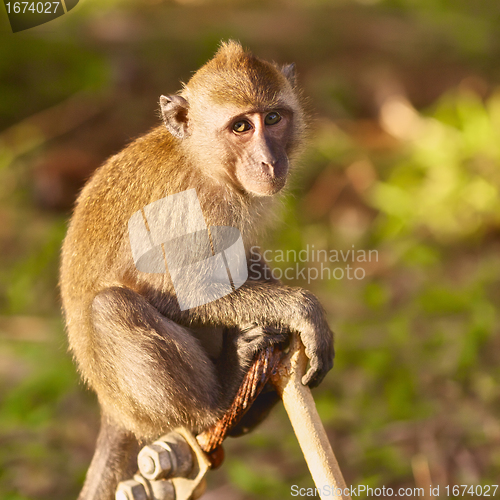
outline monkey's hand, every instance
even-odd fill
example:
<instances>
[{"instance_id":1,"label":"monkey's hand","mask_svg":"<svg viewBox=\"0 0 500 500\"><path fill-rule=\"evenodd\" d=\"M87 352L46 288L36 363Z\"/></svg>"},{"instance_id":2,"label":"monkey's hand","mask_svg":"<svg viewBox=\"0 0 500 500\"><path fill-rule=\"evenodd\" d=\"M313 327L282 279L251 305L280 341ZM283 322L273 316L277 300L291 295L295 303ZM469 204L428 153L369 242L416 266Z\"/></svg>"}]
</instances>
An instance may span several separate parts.
<instances>
[{"instance_id":1,"label":"monkey's hand","mask_svg":"<svg viewBox=\"0 0 500 500\"><path fill-rule=\"evenodd\" d=\"M304 301L305 309L303 312L303 317L302 324L296 329L305 348L305 353L309 360L309 369L302 379L302 383L312 388L318 386L328 372L333 366L334 353L333 334L327 323L324 310L319 302L314 295L306 292L306 297Z\"/></svg>"}]
</instances>

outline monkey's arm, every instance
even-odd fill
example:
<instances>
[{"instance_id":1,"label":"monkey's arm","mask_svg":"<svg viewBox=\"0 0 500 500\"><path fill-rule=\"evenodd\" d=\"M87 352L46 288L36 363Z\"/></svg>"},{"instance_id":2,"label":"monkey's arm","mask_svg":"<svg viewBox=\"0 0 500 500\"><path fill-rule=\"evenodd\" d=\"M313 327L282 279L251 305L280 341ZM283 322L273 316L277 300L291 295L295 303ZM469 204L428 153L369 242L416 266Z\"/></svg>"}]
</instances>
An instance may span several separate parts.
<instances>
[{"instance_id":1,"label":"monkey's arm","mask_svg":"<svg viewBox=\"0 0 500 500\"><path fill-rule=\"evenodd\" d=\"M324 310L316 297L310 292L306 290L273 283L248 280L243 286L229 294L206 304L183 311L180 311L175 299L170 295L154 292L148 295L152 304L168 318L182 325L188 326L214 324L229 327L239 327L250 324L257 324L261 326L275 326L281 329L297 332L300 336L310 363L310 368L302 380L304 384L313 387L318 385L333 365L333 335L327 323Z\"/></svg>"},{"instance_id":2,"label":"monkey's arm","mask_svg":"<svg viewBox=\"0 0 500 500\"><path fill-rule=\"evenodd\" d=\"M249 272L248 279L253 281L269 283L273 285L273 287L277 285L282 287L282 282L273 276L272 269L266 261L261 253L253 251L249 260ZM309 339L306 338L306 334L301 334L301 339L304 344L304 346ZM320 378L317 383L310 384L308 385L314 386L320 383L323 377ZM333 340L332 342L332 355L330 359L332 362L333 358ZM314 307L318 307L322 312L322 307L318 304ZM316 299L314 295L310 294L315 301ZM314 338L309 340L314 343ZM309 359L313 358L308 354ZM325 372L325 374L329 369L329 367Z\"/></svg>"}]
</instances>

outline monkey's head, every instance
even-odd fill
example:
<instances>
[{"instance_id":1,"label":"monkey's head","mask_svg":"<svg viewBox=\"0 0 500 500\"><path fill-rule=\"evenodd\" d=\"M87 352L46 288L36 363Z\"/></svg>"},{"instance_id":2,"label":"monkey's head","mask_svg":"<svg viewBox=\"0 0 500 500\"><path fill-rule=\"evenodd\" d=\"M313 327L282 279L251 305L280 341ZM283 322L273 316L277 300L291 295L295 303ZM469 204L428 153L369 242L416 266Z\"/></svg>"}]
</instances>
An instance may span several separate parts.
<instances>
[{"instance_id":1,"label":"monkey's head","mask_svg":"<svg viewBox=\"0 0 500 500\"><path fill-rule=\"evenodd\" d=\"M285 185L289 171L289 158L295 152L303 134L304 124L304 115L295 83L294 65L281 68L260 59L245 51L238 43L231 41L222 44L215 57L196 72L180 94L160 98L161 111L165 125L172 135L180 140L181 146L196 165L215 180L229 181L234 188L257 196L275 195Z\"/></svg>"}]
</instances>

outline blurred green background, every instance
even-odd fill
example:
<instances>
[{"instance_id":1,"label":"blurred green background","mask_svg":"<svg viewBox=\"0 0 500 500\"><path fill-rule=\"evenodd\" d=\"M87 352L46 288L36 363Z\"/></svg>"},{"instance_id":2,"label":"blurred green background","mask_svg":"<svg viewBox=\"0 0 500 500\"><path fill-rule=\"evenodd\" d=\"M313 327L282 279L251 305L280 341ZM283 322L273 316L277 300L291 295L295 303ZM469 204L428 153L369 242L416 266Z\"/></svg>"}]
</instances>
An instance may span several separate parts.
<instances>
[{"instance_id":1,"label":"blurred green background","mask_svg":"<svg viewBox=\"0 0 500 500\"><path fill-rule=\"evenodd\" d=\"M0 495L5 500L76 498L92 454L98 426L98 410L94 396L81 386L67 350L57 288L59 251L74 198L86 178L108 156L159 122L156 105L160 94L171 93L215 52L220 39L236 38L258 55L282 63L295 61L314 117L307 151L283 205L282 221L263 243L270 249L374 250L370 262L322 262L332 270L352 265L364 279L298 279L289 283L310 288L321 298L336 334L337 364L314 395L348 484L398 488L461 484L497 484L500 477L500 341L497 306L500 298L500 2L496 0L391 0L173 1L82 0L69 14L40 27L12 35L3 5L0 10ZM291 485L314 486L284 411L279 407L259 430L247 437L227 441L224 467L210 474L208 499L289 499ZM295 263L271 262L274 267L295 267ZM306 266L320 269L318 262Z\"/></svg>"}]
</instances>

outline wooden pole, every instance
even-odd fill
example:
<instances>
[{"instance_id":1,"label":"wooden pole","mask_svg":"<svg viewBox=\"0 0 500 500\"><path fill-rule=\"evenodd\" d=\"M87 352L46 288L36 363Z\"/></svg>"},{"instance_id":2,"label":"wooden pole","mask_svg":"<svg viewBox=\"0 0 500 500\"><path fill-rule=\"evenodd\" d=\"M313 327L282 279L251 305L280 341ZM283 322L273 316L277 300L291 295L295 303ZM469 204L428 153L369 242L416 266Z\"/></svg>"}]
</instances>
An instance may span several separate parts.
<instances>
[{"instance_id":1,"label":"wooden pole","mask_svg":"<svg viewBox=\"0 0 500 500\"><path fill-rule=\"evenodd\" d=\"M325 500L337 499L351 500L349 490L346 485L324 428L317 412L314 400L309 387L303 385L301 380L306 371L307 361L303 346L299 338L295 336L291 344L288 357L283 360L276 373L271 379L282 400L312 476L318 490L318 495Z\"/></svg>"}]
</instances>

